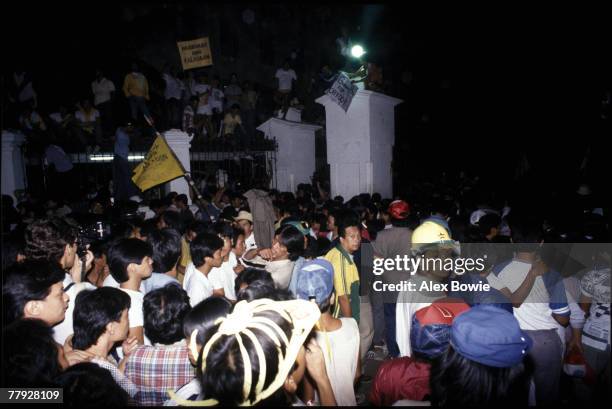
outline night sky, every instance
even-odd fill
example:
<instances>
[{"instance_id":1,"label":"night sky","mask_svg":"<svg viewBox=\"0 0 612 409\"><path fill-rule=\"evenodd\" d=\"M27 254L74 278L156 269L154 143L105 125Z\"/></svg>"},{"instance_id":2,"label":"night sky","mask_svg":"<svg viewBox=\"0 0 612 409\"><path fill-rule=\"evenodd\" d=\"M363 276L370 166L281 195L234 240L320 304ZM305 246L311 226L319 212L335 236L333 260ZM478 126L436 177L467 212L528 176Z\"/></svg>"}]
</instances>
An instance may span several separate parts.
<instances>
[{"instance_id":1,"label":"night sky","mask_svg":"<svg viewBox=\"0 0 612 409\"><path fill-rule=\"evenodd\" d=\"M394 3L314 5L236 4L229 5L207 4L208 11L231 7L235 18L240 19L240 9L253 8L258 19L283 20L327 13L329 32L304 32L309 44L332 43L344 23L383 66L385 78L394 82L392 93L406 101L398 110L398 147L406 140L412 152L436 146L438 163L468 164L486 170L513 158L517 147L525 148L546 163L553 166L572 160L586 142L596 140L604 135L599 117L602 96L611 84L612 67L609 60L610 25L597 21L598 11L592 10L588 19L576 10L512 10L423 10ZM180 6L159 2L146 5L127 5L86 2L68 3L49 2L32 4L24 1L11 5L9 15L29 21L25 26L3 27L5 48L10 56L3 64L3 72L12 72L14 63L23 63L34 75L36 89L44 104L54 105L53 96L63 95L72 87L87 90L97 64L121 78L129 66L133 45L166 37L189 37L197 27L193 11L204 3L188 2ZM415 81L407 86L400 83L403 71L413 72ZM432 120L425 127L418 124L422 112L428 113ZM561 134L570 135L570 142L561 142ZM279 31L278 42L287 36Z\"/></svg>"}]
</instances>

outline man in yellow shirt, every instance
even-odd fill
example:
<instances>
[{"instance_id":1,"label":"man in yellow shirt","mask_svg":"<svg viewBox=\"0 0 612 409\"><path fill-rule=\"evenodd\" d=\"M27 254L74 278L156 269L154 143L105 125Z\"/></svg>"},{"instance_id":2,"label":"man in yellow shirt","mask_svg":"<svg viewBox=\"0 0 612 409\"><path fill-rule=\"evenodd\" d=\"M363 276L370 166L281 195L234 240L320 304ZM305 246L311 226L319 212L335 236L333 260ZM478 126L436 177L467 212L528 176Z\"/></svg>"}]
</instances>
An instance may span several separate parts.
<instances>
[{"instance_id":1,"label":"man in yellow shirt","mask_svg":"<svg viewBox=\"0 0 612 409\"><path fill-rule=\"evenodd\" d=\"M141 73L137 63L132 63L132 72L128 73L125 77L123 85L123 91L129 103L131 111L132 118L134 121L138 120L138 114L141 113L147 116L151 116L146 103L149 99L149 88L147 78Z\"/></svg>"},{"instance_id":2,"label":"man in yellow shirt","mask_svg":"<svg viewBox=\"0 0 612 409\"><path fill-rule=\"evenodd\" d=\"M341 216L338 221L339 243L323 257L330 262L334 268L334 288L336 296L336 300L334 310L334 317L353 317L359 324L360 316L360 281L358 269L353 259L353 253L359 250L361 242L361 236L359 228L359 219L348 213Z\"/></svg>"},{"instance_id":3,"label":"man in yellow shirt","mask_svg":"<svg viewBox=\"0 0 612 409\"><path fill-rule=\"evenodd\" d=\"M335 318L342 317L352 317L358 322L360 337L360 353L358 365L358 373L361 373L361 364L370 345L373 333L372 322L372 312L368 302L364 299L363 303L365 308L361 309L362 299L360 292L360 278L357 266L353 258L353 254L360 250L361 241L360 222L359 217L353 211L347 210L339 212L336 222L338 227L338 244L327 253L324 258L331 263L334 269L334 289L336 297L333 315ZM363 375L359 378L362 383L371 381L371 377Z\"/></svg>"}]
</instances>

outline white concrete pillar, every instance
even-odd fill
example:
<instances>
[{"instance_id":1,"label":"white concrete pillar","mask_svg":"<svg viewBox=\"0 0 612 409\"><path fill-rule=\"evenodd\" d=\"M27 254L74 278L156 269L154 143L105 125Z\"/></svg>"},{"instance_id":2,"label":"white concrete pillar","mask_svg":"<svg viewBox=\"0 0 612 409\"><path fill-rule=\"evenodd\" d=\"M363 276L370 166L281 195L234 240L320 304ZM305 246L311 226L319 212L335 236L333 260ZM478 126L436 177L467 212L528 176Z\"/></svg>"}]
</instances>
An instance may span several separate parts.
<instances>
[{"instance_id":1,"label":"white concrete pillar","mask_svg":"<svg viewBox=\"0 0 612 409\"><path fill-rule=\"evenodd\" d=\"M11 195L16 202L16 198L14 194L15 190L25 189L24 159L20 147L24 143L25 139L24 135L18 132L14 132L2 130L2 165L1 188L2 194Z\"/></svg>"},{"instance_id":2,"label":"white concrete pillar","mask_svg":"<svg viewBox=\"0 0 612 409\"><path fill-rule=\"evenodd\" d=\"M353 99L347 113L325 94L315 101L325 106L326 115L327 160L330 166L331 196L342 195L346 201L361 193L379 193L384 197L393 197L391 165L395 132L394 107L403 101L377 92L359 89Z\"/></svg>"},{"instance_id":3,"label":"white concrete pillar","mask_svg":"<svg viewBox=\"0 0 612 409\"><path fill-rule=\"evenodd\" d=\"M170 148L175 152L178 159L182 164L186 172L190 172L190 143L193 137L182 131L176 129L172 129L163 133ZM192 203L189 190L189 186L184 177L179 177L165 184L164 190L166 194L172 191L174 191L180 194L186 194L188 198L188 204L191 205Z\"/></svg>"},{"instance_id":4,"label":"white concrete pillar","mask_svg":"<svg viewBox=\"0 0 612 409\"><path fill-rule=\"evenodd\" d=\"M276 118L272 118L260 125L257 129L265 133L266 138L271 139L275 138L278 145L277 159L276 164L276 173L273 178L272 187L282 191L286 191L295 192L298 184L303 183L311 183L311 178L315 170L315 132L322 128L319 126L305 123L288 121Z\"/></svg>"}]
</instances>

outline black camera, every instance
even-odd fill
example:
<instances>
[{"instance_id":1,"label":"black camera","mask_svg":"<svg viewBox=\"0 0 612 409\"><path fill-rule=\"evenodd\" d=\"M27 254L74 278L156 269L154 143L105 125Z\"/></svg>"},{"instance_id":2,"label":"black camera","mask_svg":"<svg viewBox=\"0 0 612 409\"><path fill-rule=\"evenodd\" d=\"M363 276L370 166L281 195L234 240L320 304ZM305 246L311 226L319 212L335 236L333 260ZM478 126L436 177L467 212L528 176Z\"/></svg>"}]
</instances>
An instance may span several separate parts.
<instances>
[{"instance_id":1,"label":"black camera","mask_svg":"<svg viewBox=\"0 0 612 409\"><path fill-rule=\"evenodd\" d=\"M81 258L85 257L88 245L96 241L104 239L111 235L111 227L109 223L102 221L97 221L90 224L80 226L79 231L79 235L77 239L77 253L80 259Z\"/></svg>"}]
</instances>

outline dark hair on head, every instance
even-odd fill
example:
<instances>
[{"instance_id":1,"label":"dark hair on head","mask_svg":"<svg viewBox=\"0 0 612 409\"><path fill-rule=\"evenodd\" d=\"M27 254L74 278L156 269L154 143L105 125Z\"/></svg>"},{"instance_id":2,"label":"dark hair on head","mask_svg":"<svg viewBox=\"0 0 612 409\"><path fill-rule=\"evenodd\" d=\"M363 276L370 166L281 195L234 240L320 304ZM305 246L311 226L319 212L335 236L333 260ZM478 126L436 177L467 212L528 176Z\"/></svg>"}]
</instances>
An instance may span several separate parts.
<instances>
[{"instance_id":1,"label":"dark hair on head","mask_svg":"<svg viewBox=\"0 0 612 409\"><path fill-rule=\"evenodd\" d=\"M513 211L509 216L508 220L511 231L512 240L514 245L515 251L520 252L536 252L543 237L542 224L539 220L532 216L517 213Z\"/></svg>"},{"instance_id":2,"label":"dark hair on head","mask_svg":"<svg viewBox=\"0 0 612 409\"><path fill-rule=\"evenodd\" d=\"M143 222L141 226L140 232L140 236L144 238L148 238L153 231L157 230L157 223L155 219L148 219Z\"/></svg>"},{"instance_id":3,"label":"dark hair on head","mask_svg":"<svg viewBox=\"0 0 612 409\"><path fill-rule=\"evenodd\" d=\"M299 207L300 207L304 208L304 212L307 214L314 212L315 206L315 205L309 197L307 192L304 197L297 199L298 208Z\"/></svg>"},{"instance_id":4,"label":"dark hair on head","mask_svg":"<svg viewBox=\"0 0 612 409\"><path fill-rule=\"evenodd\" d=\"M305 239L303 234L295 227L291 225L285 225L276 230L275 236L278 236L279 243L287 248L288 253L288 257L290 261L295 261L304 253Z\"/></svg>"},{"instance_id":5,"label":"dark hair on head","mask_svg":"<svg viewBox=\"0 0 612 409\"><path fill-rule=\"evenodd\" d=\"M22 263L17 263L5 271L3 273L2 300L4 316L4 326L24 316L24 309L27 303L31 301L41 301L45 299L49 296L52 286L59 282L63 281L65 277L65 273L57 263L38 260L26 260Z\"/></svg>"},{"instance_id":6,"label":"dark hair on head","mask_svg":"<svg viewBox=\"0 0 612 409\"><path fill-rule=\"evenodd\" d=\"M317 257L318 257L319 251L319 247L318 240L313 238L314 237L308 237L306 241L306 249L304 250L303 257L307 259L313 259Z\"/></svg>"},{"instance_id":7,"label":"dark hair on head","mask_svg":"<svg viewBox=\"0 0 612 409\"><path fill-rule=\"evenodd\" d=\"M249 267L244 270L235 280L235 293L238 294L240 290L241 285L245 283L248 287L252 283L256 281L261 281L265 282L271 286L275 288L275 285L271 275L268 271L261 269Z\"/></svg>"},{"instance_id":8,"label":"dark hair on head","mask_svg":"<svg viewBox=\"0 0 612 409\"><path fill-rule=\"evenodd\" d=\"M132 221L128 220L122 220L112 227L113 238L130 238L138 226L135 225Z\"/></svg>"},{"instance_id":9,"label":"dark hair on head","mask_svg":"<svg viewBox=\"0 0 612 409\"><path fill-rule=\"evenodd\" d=\"M484 215L479 219L478 224L479 231L481 236L484 237L490 233L492 228L499 228L502 221L500 216L494 213L488 213Z\"/></svg>"},{"instance_id":10,"label":"dark hair on head","mask_svg":"<svg viewBox=\"0 0 612 409\"><path fill-rule=\"evenodd\" d=\"M193 263L196 268L200 267L205 264L205 258L210 257L212 258L215 252L223 247L223 240L216 235L208 233L201 233L190 243L190 250Z\"/></svg>"},{"instance_id":11,"label":"dark hair on head","mask_svg":"<svg viewBox=\"0 0 612 409\"><path fill-rule=\"evenodd\" d=\"M179 232L173 229L165 228L166 229L152 231L146 241L151 245L153 254L153 271L157 273L165 273L173 270L176 266L181 255L181 236Z\"/></svg>"},{"instance_id":12,"label":"dark hair on head","mask_svg":"<svg viewBox=\"0 0 612 409\"><path fill-rule=\"evenodd\" d=\"M123 310L129 310L131 304L131 300L128 294L119 289L111 287L102 287L95 290L84 290L78 293L75 300L75 305L73 313L73 348L80 350L85 350L94 345L106 330L106 326L112 322L120 322Z\"/></svg>"},{"instance_id":13,"label":"dark hair on head","mask_svg":"<svg viewBox=\"0 0 612 409\"><path fill-rule=\"evenodd\" d=\"M171 228L183 233L183 224L179 212L174 211L170 210L165 210L159 217L160 220L163 220L167 227Z\"/></svg>"},{"instance_id":14,"label":"dark hair on head","mask_svg":"<svg viewBox=\"0 0 612 409\"><path fill-rule=\"evenodd\" d=\"M339 195L338 195L333 198L334 201L340 204L343 204L344 203L344 199L343 196Z\"/></svg>"},{"instance_id":15,"label":"dark hair on head","mask_svg":"<svg viewBox=\"0 0 612 409\"><path fill-rule=\"evenodd\" d=\"M258 299L268 298L272 299L275 294L276 290L273 283L272 284L265 280L256 280L248 285L247 287L237 292L237 301L245 300L249 302Z\"/></svg>"},{"instance_id":16,"label":"dark hair on head","mask_svg":"<svg viewBox=\"0 0 612 409\"><path fill-rule=\"evenodd\" d=\"M380 193L375 192L375 193L372 194L371 199L373 203L381 203L382 199L382 197Z\"/></svg>"},{"instance_id":17,"label":"dark hair on head","mask_svg":"<svg viewBox=\"0 0 612 409\"><path fill-rule=\"evenodd\" d=\"M153 251L151 245L147 242L133 238L132 239L122 238L111 243L108 249L107 256L107 260L111 275L119 284L129 280L128 271L129 264L141 264L144 258L153 256Z\"/></svg>"},{"instance_id":18,"label":"dark hair on head","mask_svg":"<svg viewBox=\"0 0 612 409\"><path fill-rule=\"evenodd\" d=\"M225 298L221 297L211 296L196 305L188 312L183 320L182 328L184 337L189 339L193 331L197 329L198 331L196 342L203 347L213 334L210 330L216 325L214 323L218 318L227 316L230 312L232 308L232 303ZM200 364L197 368L201 368Z\"/></svg>"},{"instance_id":19,"label":"dark hair on head","mask_svg":"<svg viewBox=\"0 0 612 409\"><path fill-rule=\"evenodd\" d=\"M85 407L89 406L102 407L122 407L128 405L129 397L128 393L118 385L108 370L101 367L95 363L87 362L83 362L71 366L56 378L57 385L63 389L63 404L70 407Z\"/></svg>"},{"instance_id":20,"label":"dark hair on head","mask_svg":"<svg viewBox=\"0 0 612 409\"><path fill-rule=\"evenodd\" d=\"M195 233L196 237L198 235L209 231L209 223L204 222L200 220L194 220L194 221L190 223L186 230Z\"/></svg>"},{"instance_id":21,"label":"dark hair on head","mask_svg":"<svg viewBox=\"0 0 612 409\"><path fill-rule=\"evenodd\" d=\"M220 221L215 223L212 227L213 232L219 236L222 237L226 237L231 239L233 234L233 228L231 224L223 221Z\"/></svg>"},{"instance_id":22,"label":"dark hair on head","mask_svg":"<svg viewBox=\"0 0 612 409\"><path fill-rule=\"evenodd\" d=\"M24 255L29 259L46 260L58 262L63 257L66 245L72 245L76 240L78 236L78 227L64 219L58 218L49 218L47 219L36 220L27 226L25 233L25 242Z\"/></svg>"},{"instance_id":23,"label":"dark hair on head","mask_svg":"<svg viewBox=\"0 0 612 409\"><path fill-rule=\"evenodd\" d=\"M174 199L175 202L180 202L184 204L184 205L188 205L188 198L186 194L178 194Z\"/></svg>"},{"instance_id":24,"label":"dark hair on head","mask_svg":"<svg viewBox=\"0 0 612 409\"><path fill-rule=\"evenodd\" d=\"M338 228L338 234L340 238L345 238L346 229L350 227L354 227L361 228L359 216L355 212L351 210L343 210L336 215L335 219L335 223Z\"/></svg>"},{"instance_id":25,"label":"dark hair on head","mask_svg":"<svg viewBox=\"0 0 612 409\"><path fill-rule=\"evenodd\" d=\"M211 348L206 359L206 369L200 378L205 395L205 399L214 398L223 406L235 406L245 400L254 400L256 387L261 373L258 355L254 345L250 338L242 337L243 345L248 354L251 365L252 377L251 387L248 395L244 397L244 364L236 336L225 336L220 338ZM270 385L278 373L279 363L278 345L264 332L257 328L251 328L250 330L258 340L265 356L266 374L264 385L264 389ZM275 311L263 311L255 313L253 317L264 317L270 320L280 327L289 340L291 336L292 325ZM271 397L260 402L260 406L267 406L287 404L286 394L281 386ZM287 345L281 342L280 349L283 357L286 353Z\"/></svg>"},{"instance_id":26,"label":"dark hair on head","mask_svg":"<svg viewBox=\"0 0 612 409\"><path fill-rule=\"evenodd\" d=\"M96 240L90 244L89 250L93 253L94 257L94 258L98 259L100 258L107 253L108 247L108 240Z\"/></svg>"},{"instance_id":27,"label":"dark hair on head","mask_svg":"<svg viewBox=\"0 0 612 409\"><path fill-rule=\"evenodd\" d=\"M326 237L319 237L317 240L317 250L316 257L321 257L325 256L332 246L332 242Z\"/></svg>"},{"instance_id":28,"label":"dark hair on head","mask_svg":"<svg viewBox=\"0 0 612 409\"><path fill-rule=\"evenodd\" d=\"M230 221L233 221L238 215L238 213L233 206L226 206L221 212L219 219Z\"/></svg>"},{"instance_id":29,"label":"dark hair on head","mask_svg":"<svg viewBox=\"0 0 612 409\"><path fill-rule=\"evenodd\" d=\"M188 293L175 283L170 283L163 287L152 291L146 294L144 298L143 308L144 316L144 330L145 334L153 344L158 343L165 345L170 345L183 339L183 320L191 309Z\"/></svg>"},{"instance_id":30,"label":"dark hair on head","mask_svg":"<svg viewBox=\"0 0 612 409\"><path fill-rule=\"evenodd\" d=\"M384 230L385 225L383 220L379 219L375 219L366 222L368 232L372 241L376 240L377 234L382 231ZM407 227L407 223L406 225L400 227Z\"/></svg>"},{"instance_id":31,"label":"dark hair on head","mask_svg":"<svg viewBox=\"0 0 612 409\"><path fill-rule=\"evenodd\" d=\"M149 203L149 208L152 210L160 208L166 204L160 199L152 199Z\"/></svg>"},{"instance_id":32,"label":"dark hair on head","mask_svg":"<svg viewBox=\"0 0 612 409\"><path fill-rule=\"evenodd\" d=\"M233 227L232 232L231 239L231 243L232 247L235 247L237 244L239 236L245 236L244 230L241 228L237 227Z\"/></svg>"},{"instance_id":33,"label":"dark hair on head","mask_svg":"<svg viewBox=\"0 0 612 409\"><path fill-rule=\"evenodd\" d=\"M325 230L326 226L327 220L326 216L322 213L315 213L313 216L311 221L311 225L316 223L320 225L321 226L321 230Z\"/></svg>"},{"instance_id":34,"label":"dark hair on head","mask_svg":"<svg viewBox=\"0 0 612 409\"><path fill-rule=\"evenodd\" d=\"M441 355L433 360L431 368L430 382L432 406L458 406L469 407L486 405L497 406L509 406L518 407L527 405L529 378L528 374L523 363L507 368L490 367L470 360L457 353L450 344L448 349Z\"/></svg>"},{"instance_id":35,"label":"dark hair on head","mask_svg":"<svg viewBox=\"0 0 612 409\"><path fill-rule=\"evenodd\" d=\"M286 289L276 288L272 294L267 298L269 298L275 301L284 301L295 300L296 298L292 292L288 289Z\"/></svg>"},{"instance_id":36,"label":"dark hair on head","mask_svg":"<svg viewBox=\"0 0 612 409\"><path fill-rule=\"evenodd\" d=\"M58 347L53 338L53 329L44 322L36 319L22 319L5 326L2 331L3 351L2 367L3 377L3 387L54 387L54 379L60 372L58 356Z\"/></svg>"},{"instance_id":37,"label":"dark hair on head","mask_svg":"<svg viewBox=\"0 0 612 409\"><path fill-rule=\"evenodd\" d=\"M301 215L298 204L296 203L298 202L293 199L291 200L286 202L280 205L279 209L281 214L286 214L291 217L294 217L298 219L301 219Z\"/></svg>"},{"instance_id":38,"label":"dark hair on head","mask_svg":"<svg viewBox=\"0 0 612 409\"><path fill-rule=\"evenodd\" d=\"M453 214L455 209L455 205L452 200L441 198L436 198L432 200L431 213L438 213L449 216Z\"/></svg>"}]
</instances>

